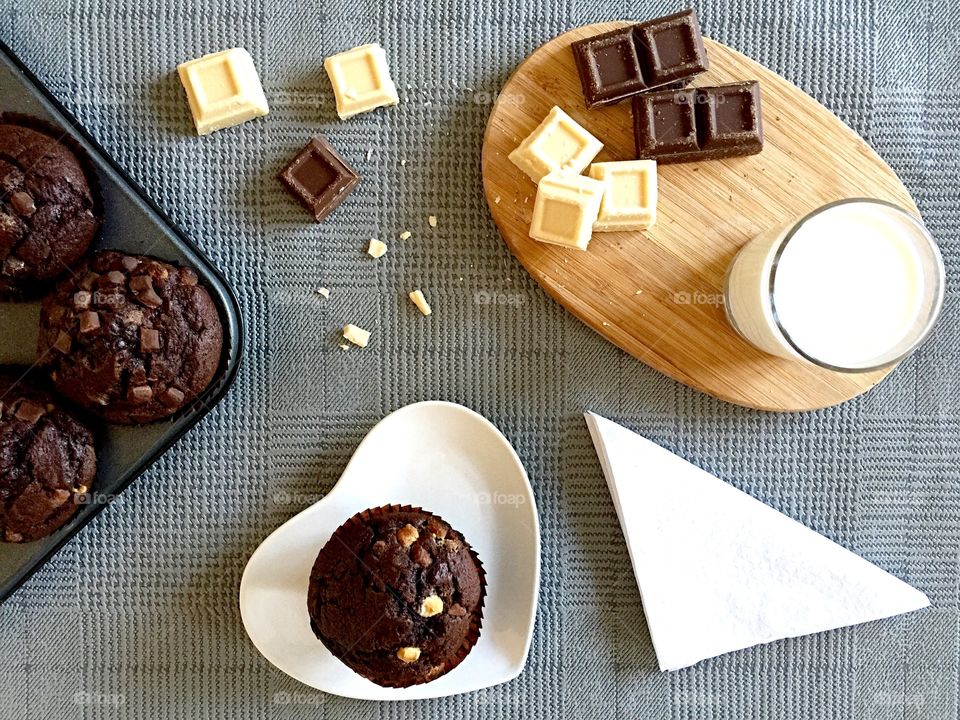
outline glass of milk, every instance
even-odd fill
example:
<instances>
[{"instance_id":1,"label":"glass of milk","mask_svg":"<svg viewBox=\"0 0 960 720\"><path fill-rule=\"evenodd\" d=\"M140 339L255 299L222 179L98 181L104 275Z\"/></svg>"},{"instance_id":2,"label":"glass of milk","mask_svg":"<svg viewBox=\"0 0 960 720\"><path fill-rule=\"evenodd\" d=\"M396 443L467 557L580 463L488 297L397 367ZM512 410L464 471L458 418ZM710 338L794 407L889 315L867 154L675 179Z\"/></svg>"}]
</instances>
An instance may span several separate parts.
<instances>
[{"instance_id":1,"label":"glass of milk","mask_svg":"<svg viewBox=\"0 0 960 720\"><path fill-rule=\"evenodd\" d=\"M888 366L906 357L928 336L943 304L945 279L943 261L938 246L920 221L896 205L873 199L850 199L827 204L799 220L761 234L743 247L731 263L725 283L725 304L728 320L741 336L758 348L773 355L805 361L837 372L863 372Z\"/></svg>"}]
</instances>

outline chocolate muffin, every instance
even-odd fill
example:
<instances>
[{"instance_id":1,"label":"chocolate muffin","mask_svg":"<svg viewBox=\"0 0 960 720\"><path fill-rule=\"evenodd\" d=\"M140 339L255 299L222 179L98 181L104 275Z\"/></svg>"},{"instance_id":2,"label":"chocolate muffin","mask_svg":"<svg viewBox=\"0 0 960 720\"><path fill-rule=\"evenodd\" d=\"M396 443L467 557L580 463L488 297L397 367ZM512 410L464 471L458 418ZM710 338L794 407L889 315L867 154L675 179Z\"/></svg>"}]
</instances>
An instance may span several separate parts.
<instances>
[{"instance_id":1,"label":"chocolate muffin","mask_svg":"<svg viewBox=\"0 0 960 720\"><path fill-rule=\"evenodd\" d=\"M62 142L39 129L18 124L8 115L0 115L0 297L17 298L40 295L50 282L62 275L87 252L100 224L99 208L84 169L76 154Z\"/></svg>"},{"instance_id":2,"label":"chocolate muffin","mask_svg":"<svg viewBox=\"0 0 960 720\"><path fill-rule=\"evenodd\" d=\"M0 376L0 540L7 542L29 542L46 536L67 522L78 508L94 481L96 462L93 434L71 414L57 405L50 395L27 381L3 372Z\"/></svg>"},{"instance_id":3,"label":"chocolate muffin","mask_svg":"<svg viewBox=\"0 0 960 720\"><path fill-rule=\"evenodd\" d=\"M146 424L172 414L198 396L211 381L219 364L224 333L217 310L207 290L199 285L195 272L148 257L132 256L113 251L101 251L93 254L74 276L60 283L43 301L37 354L59 392L112 424Z\"/></svg>"},{"instance_id":4,"label":"chocolate muffin","mask_svg":"<svg viewBox=\"0 0 960 720\"><path fill-rule=\"evenodd\" d=\"M314 633L332 653L353 670L381 686L400 688L431 681L455 668L471 650L480 633L486 579L480 561L461 535L440 518L416 507L392 505L360 512L341 526L321 550L312 569L308 593L308 608Z\"/></svg>"}]
</instances>

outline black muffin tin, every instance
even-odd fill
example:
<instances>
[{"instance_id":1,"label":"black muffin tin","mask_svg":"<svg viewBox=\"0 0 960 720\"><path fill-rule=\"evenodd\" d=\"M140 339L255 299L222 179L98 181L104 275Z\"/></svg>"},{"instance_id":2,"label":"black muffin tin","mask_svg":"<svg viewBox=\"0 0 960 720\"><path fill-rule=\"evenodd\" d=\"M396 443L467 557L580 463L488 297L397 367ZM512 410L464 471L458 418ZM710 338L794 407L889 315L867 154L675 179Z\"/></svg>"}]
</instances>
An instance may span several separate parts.
<instances>
[{"instance_id":1,"label":"black muffin tin","mask_svg":"<svg viewBox=\"0 0 960 720\"><path fill-rule=\"evenodd\" d=\"M103 203L103 224L94 247L119 249L132 254L147 254L194 268L217 306L224 329L223 353L218 371L210 385L198 399L171 419L140 427L122 427L95 421L89 422L97 438L98 470L91 498L66 525L48 537L32 543L18 544L0 542L0 603L4 600L128 485L149 467L220 400L234 380L242 352L243 326L236 298L225 280L194 243L185 236L79 125L76 120L46 89L5 45L0 41L0 111L30 115L59 128L85 151L100 187ZM23 342L23 334L4 329L5 322L0 321L0 343ZM4 303L0 302L0 316L4 315Z\"/></svg>"}]
</instances>

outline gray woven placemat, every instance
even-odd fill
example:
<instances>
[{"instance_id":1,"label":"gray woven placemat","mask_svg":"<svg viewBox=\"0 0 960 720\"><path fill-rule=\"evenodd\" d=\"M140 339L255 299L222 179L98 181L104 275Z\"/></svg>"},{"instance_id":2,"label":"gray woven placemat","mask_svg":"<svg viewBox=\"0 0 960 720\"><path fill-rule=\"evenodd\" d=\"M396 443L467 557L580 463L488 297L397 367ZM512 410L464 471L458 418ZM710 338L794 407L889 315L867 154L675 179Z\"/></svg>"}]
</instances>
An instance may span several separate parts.
<instances>
[{"instance_id":1,"label":"gray woven placemat","mask_svg":"<svg viewBox=\"0 0 960 720\"><path fill-rule=\"evenodd\" d=\"M960 10L954 0L713 0L697 4L706 31L785 75L826 104L869 140L905 179L945 252L950 286L945 313L934 339L873 393L829 411L782 417L736 409L677 385L614 349L546 298L500 243L481 198L479 147L492 96L517 62L540 43L574 25L620 17L648 18L682 7L676 3L566 0L331 0L327 2L252 0L2 0L0 34L230 278L241 300L250 335L241 376L224 403L0 609L0 718L446 718L450 717L797 718L956 718L958 714L958 548L960 544L960 387L957 383L960 117ZM268 532L331 487L363 433L385 412L430 397L460 401L493 419L514 442L531 475L543 520L543 579L536 633L527 671L515 682L471 695L399 706L368 704L321 695L274 671L248 643L236 610L237 587L245 559ZM580 414L586 407L626 423L927 592L933 607L911 615L731 654L677 673L659 674L612 506ZM179 61L236 44L251 50L273 108L270 118L204 139L194 137L174 67ZM286 197L272 177L295 148L320 129L357 164L365 180L332 221L317 226ZM339 124L321 62L326 54L375 39L387 46L402 106ZM345 320L373 328L375 342L364 352L341 352L331 336ZM393 238L406 227L414 234L376 263L361 253L367 237ZM426 322L403 297L416 284L429 289L437 313ZM322 283L334 291L326 304L310 295Z\"/></svg>"}]
</instances>

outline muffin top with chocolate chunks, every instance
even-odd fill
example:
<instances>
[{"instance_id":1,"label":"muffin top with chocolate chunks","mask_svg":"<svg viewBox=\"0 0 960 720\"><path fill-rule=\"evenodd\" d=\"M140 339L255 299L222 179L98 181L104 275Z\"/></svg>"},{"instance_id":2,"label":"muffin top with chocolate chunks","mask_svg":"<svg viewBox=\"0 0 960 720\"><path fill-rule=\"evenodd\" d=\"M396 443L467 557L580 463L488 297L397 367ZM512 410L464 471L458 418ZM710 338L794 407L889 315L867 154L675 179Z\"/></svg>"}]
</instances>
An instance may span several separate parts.
<instances>
[{"instance_id":1,"label":"muffin top with chocolate chunks","mask_svg":"<svg viewBox=\"0 0 960 720\"><path fill-rule=\"evenodd\" d=\"M365 511L347 521L321 550L315 562L310 579L308 604L313 630L331 652L356 672L382 686L404 687L433 680L457 666L475 644L480 627L485 586L482 565L462 536L437 516L411 507L391 506Z\"/></svg>"},{"instance_id":2,"label":"muffin top with chocolate chunks","mask_svg":"<svg viewBox=\"0 0 960 720\"><path fill-rule=\"evenodd\" d=\"M48 535L69 520L94 482L96 463L93 436L89 429L55 401L52 396L16 374L0 372L0 540L7 542L29 542Z\"/></svg>"},{"instance_id":3,"label":"muffin top with chocolate chunks","mask_svg":"<svg viewBox=\"0 0 960 720\"><path fill-rule=\"evenodd\" d=\"M0 115L0 297L13 298L38 295L56 278L62 275L79 260L88 249L99 227L99 210L86 175L76 155L59 140L35 129L8 122Z\"/></svg>"},{"instance_id":4,"label":"muffin top with chocolate chunks","mask_svg":"<svg viewBox=\"0 0 960 720\"><path fill-rule=\"evenodd\" d=\"M148 257L126 255L112 250L94 253L75 275L64 281L43 301L38 352L40 363L48 369L58 391L109 422L121 424L148 423L170 415L198 396L212 380L220 361L223 333L217 310L207 290L199 285L195 272Z\"/></svg>"}]
</instances>

